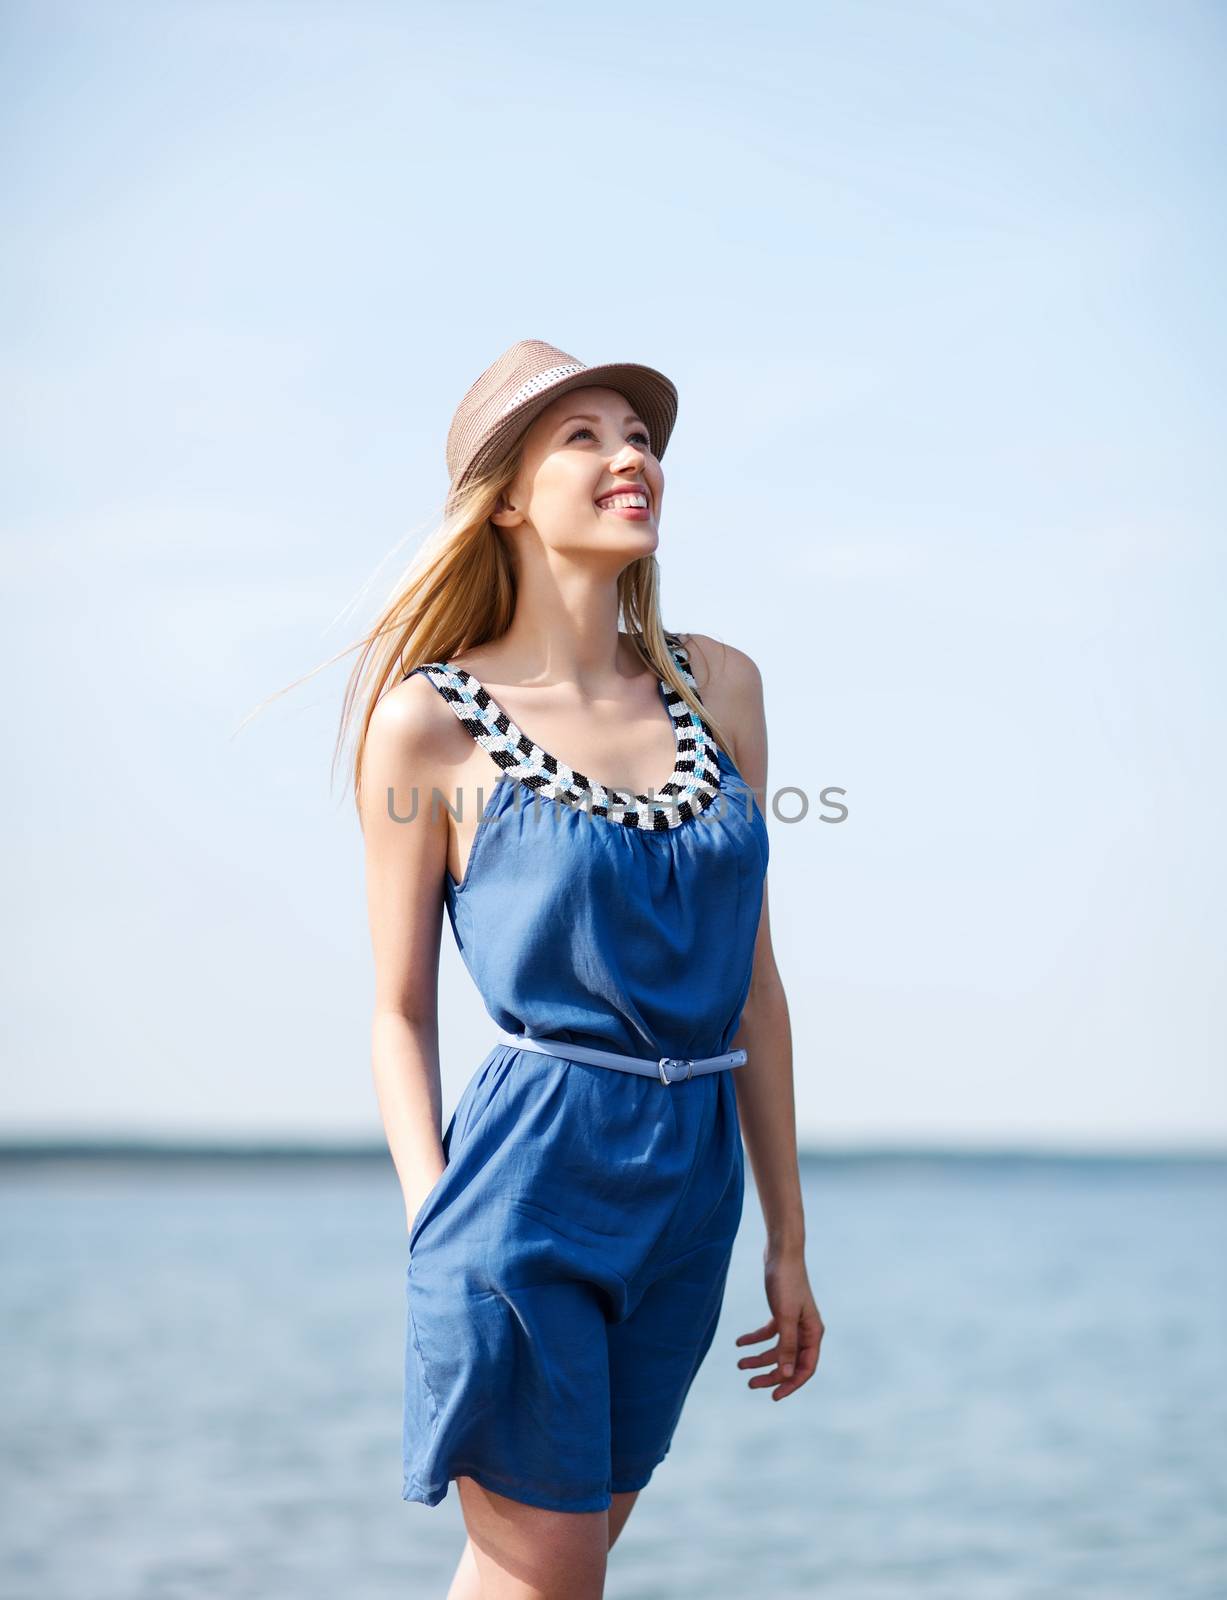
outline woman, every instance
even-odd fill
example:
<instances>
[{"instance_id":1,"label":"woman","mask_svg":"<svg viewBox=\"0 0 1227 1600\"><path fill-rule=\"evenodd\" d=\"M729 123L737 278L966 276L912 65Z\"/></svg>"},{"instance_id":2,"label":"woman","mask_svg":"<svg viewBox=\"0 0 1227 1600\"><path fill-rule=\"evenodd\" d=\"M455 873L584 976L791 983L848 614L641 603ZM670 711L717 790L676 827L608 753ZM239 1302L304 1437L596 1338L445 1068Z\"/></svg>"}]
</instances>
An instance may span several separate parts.
<instances>
[{"instance_id":1,"label":"woman","mask_svg":"<svg viewBox=\"0 0 1227 1600\"><path fill-rule=\"evenodd\" d=\"M448 1600L517 1595L600 1596L608 1550L670 1443L687 1393L713 1338L743 1200L743 1131L766 1223L765 1288L770 1317L736 1344L774 1343L737 1361L777 1400L797 1391L815 1371L823 1327L805 1272L787 1004L773 958L766 907L767 828L752 795L766 793L766 740L759 673L748 655L698 634L665 634L659 617L657 549L664 478L660 463L676 415L677 391L664 375L634 363L589 367L542 341L519 341L472 384L449 430L447 516L365 644L369 712L355 761L376 972L372 1066L409 1223L403 1498L434 1506L456 1481L469 1537ZM443 910L499 1034L442 1132L436 985Z\"/></svg>"}]
</instances>

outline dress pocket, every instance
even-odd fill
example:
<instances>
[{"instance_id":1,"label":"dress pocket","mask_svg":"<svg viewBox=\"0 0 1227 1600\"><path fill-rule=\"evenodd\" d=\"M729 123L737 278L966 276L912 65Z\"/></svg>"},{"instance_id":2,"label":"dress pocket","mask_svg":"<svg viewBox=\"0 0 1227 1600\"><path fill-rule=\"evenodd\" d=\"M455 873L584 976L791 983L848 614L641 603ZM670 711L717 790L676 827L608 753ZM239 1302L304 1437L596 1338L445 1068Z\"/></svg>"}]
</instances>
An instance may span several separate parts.
<instances>
[{"instance_id":1,"label":"dress pocket","mask_svg":"<svg viewBox=\"0 0 1227 1600\"><path fill-rule=\"evenodd\" d=\"M495 1047L466 1085L453 1111L442 1140L443 1150L447 1164L419 1206L410 1229L408 1246L411 1253L425 1226L438 1209L440 1200L450 1183L455 1168L468 1145L472 1126L485 1108L487 1102L483 1092L489 1081L490 1066L499 1064L497 1054L500 1047Z\"/></svg>"},{"instance_id":2,"label":"dress pocket","mask_svg":"<svg viewBox=\"0 0 1227 1600\"><path fill-rule=\"evenodd\" d=\"M417 1209L409 1234L408 1247L411 1254L420 1235L422 1228L427 1220L452 1171L454 1161L449 1157L447 1164Z\"/></svg>"}]
</instances>

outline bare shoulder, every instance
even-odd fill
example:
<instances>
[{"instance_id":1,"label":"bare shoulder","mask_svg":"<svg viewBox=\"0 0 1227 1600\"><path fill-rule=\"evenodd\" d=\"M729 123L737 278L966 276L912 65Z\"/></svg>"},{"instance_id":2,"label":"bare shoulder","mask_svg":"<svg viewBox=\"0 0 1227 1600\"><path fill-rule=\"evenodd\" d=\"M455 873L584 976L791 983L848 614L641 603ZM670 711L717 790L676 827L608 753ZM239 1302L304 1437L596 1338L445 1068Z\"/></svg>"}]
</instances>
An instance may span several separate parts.
<instances>
[{"instance_id":1,"label":"bare shoulder","mask_svg":"<svg viewBox=\"0 0 1227 1600\"><path fill-rule=\"evenodd\" d=\"M757 663L748 653L729 643L698 633L682 633L677 635L685 649L700 695L719 718L722 704L734 712L737 706L750 707L762 700L762 678Z\"/></svg>"},{"instance_id":2,"label":"bare shoulder","mask_svg":"<svg viewBox=\"0 0 1227 1600\"><path fill-rule=\"evenodd\" d=\"M438 692L423 673L403 679L384 692L372 711L367 733L367 750L371 751L377 748L388 755L423 756L435 751L441 753L447 736L458 720Z\"/></svg>"},{"instance_id":3,"label":"bare shoulder","mask_svg":"<svg viewBox=\"0 0 1227 1600\"><path fill-rule=\"evenodd\" d=\"M712 714L728 731L734 743L733 758L745 773L747 766L757 767L765 756L764 698L761 672L756 662L748 653L729 643L698 633L679 633L678 637L686 652L699 695Z\"/></svg>"},{"instance_id":4,"label":"bare shoulder","mask_svg":"<svg viewBox=\"0 0 1227 1600\"><path fill-rule=\"evenodd\" d=\"M384 692L374 707L368 725L363 756L363 790L381 796L388 786L417 783L428 786L443 781L443 775L467 755L470 739L451 708L423 673L402 679Z\"/></svg>"}]
</instances>

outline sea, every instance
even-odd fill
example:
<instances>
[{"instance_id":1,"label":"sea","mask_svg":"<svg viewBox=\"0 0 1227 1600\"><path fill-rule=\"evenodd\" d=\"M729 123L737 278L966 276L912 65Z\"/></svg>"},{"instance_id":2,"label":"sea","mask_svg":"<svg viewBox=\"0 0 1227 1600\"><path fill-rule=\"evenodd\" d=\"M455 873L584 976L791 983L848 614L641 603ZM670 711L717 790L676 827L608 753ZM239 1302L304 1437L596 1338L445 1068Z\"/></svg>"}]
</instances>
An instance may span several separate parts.
<instances>
[{"instance_id":1,"label":"sea","mask_svg":"<svg viewBox=\"0 0 1227 1600\"><path fill-rule=\"evenodd\" d=\"M750 1387L735 1337L766 1322L762 1226L751 1178L717 1338L693 1385L673 1443L608 1556L608 1600L810 1600L1223 1600L1227 1595L1227 1157L867 1150L804 1153L808 1274L826 1327L816 1373L783 1401ZM74 1147L23 1148L0 1156L0 1360L4 1443L0 1503L0 1596L14 1600L443 1600L466 1536L455 1486L436 1508L403 1501L400 1457L407 1251L403 1202L387 1152Z\"/></svg>"}]
</instances>

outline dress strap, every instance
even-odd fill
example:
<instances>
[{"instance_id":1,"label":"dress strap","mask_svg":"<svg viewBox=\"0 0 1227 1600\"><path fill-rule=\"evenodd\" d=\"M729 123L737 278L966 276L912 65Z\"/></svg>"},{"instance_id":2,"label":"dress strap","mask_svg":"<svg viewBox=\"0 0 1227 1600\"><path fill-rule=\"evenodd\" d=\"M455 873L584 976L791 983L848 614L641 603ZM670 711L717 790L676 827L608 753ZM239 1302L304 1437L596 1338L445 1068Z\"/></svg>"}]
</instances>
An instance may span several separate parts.
<instances>
[{"instance_id":1,"label":"dress strap","mask_svg":"<svg viewBox=\"0 0 1227 1600\"><path fill-rule=\"evenodd\" d=\"M666 639L671 653L685 682L690 687L699 703L704 704L698 690L696 681L690 668L688 652L678 639L676 635L666 634Z\"/></svg>"},{"instance_id":2,"label":"dress strap","mask_svg":"<svg viewBox=\"0 0 1227 1600\"><path fill-rule=\"evenodd\" d=\"M464 675L447 661L437 660L418 665L404 675L404 681L420 673L424 674L441 696L449 704L459 720L476 742L486 748L500 765L504 767L512 763L501 759L501 754L490 748L491 732L506 733L506 727L490 721L486 714L492 704L485 690L477 684L471 693L465 686Z\"/></svg>"}]
</instances>

